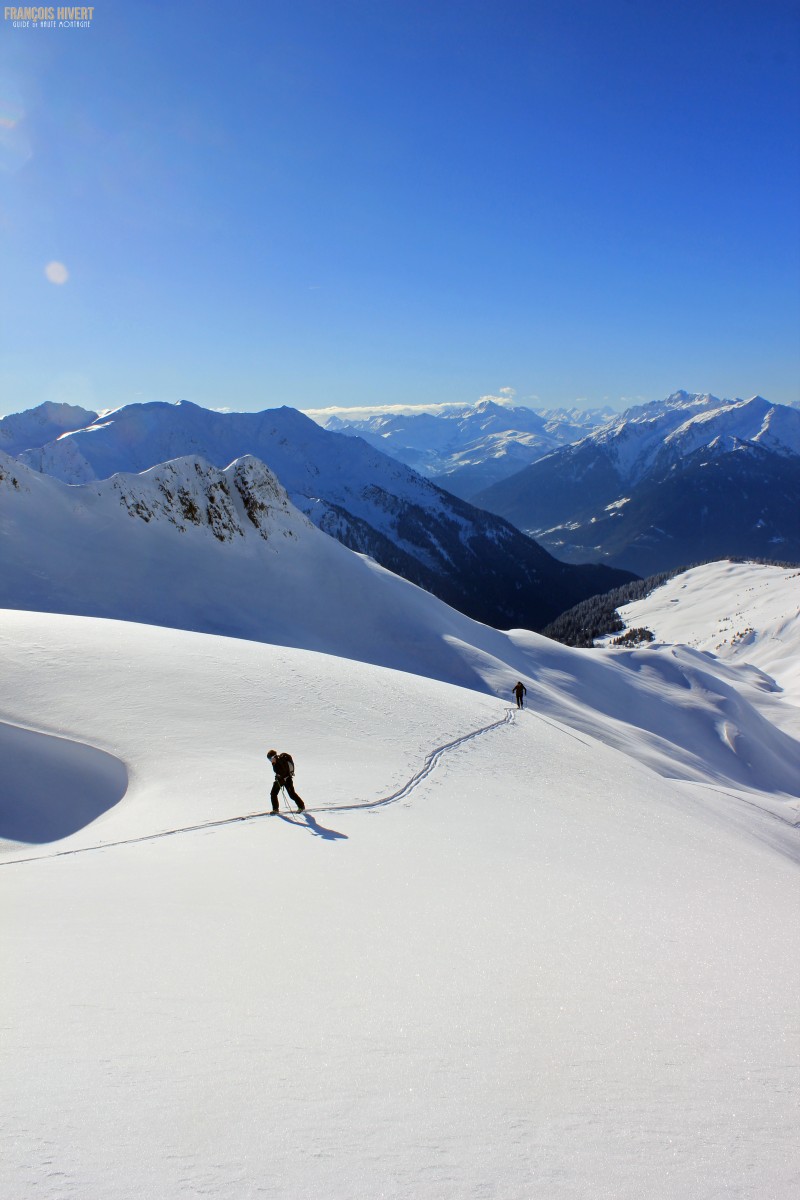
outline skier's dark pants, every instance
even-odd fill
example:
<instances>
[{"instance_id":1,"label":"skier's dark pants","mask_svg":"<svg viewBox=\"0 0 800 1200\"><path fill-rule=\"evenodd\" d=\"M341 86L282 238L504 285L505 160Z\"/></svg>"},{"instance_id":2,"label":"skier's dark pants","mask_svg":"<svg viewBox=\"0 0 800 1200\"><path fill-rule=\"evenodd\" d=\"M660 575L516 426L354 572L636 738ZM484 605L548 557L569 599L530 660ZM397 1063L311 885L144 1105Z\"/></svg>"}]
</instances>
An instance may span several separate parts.
<instances>
[{"instance_id":1,"label":"skier's dark pants","mask_svg":"<svg viewBox=\"0 0 800 1200\"><path fill-rule=\"evenodd\" d=\"M295 791L291 777L280 778L276 776L270 793L273 811L278 811L279 807L279 794L281 787L285 788L289 796L297 803L302 806L302 800Z\"/></svg>"},{"instance_id":2,"label":"skier's dark pants","mask_svg":"<svg viewBox=\"0 0 800 1200\"><path fill-rule=\"evenodd\" d=\"M518 709L523 707L523 697L522 693L516 694L516 701Z\"/></svg>"}]
</instances>

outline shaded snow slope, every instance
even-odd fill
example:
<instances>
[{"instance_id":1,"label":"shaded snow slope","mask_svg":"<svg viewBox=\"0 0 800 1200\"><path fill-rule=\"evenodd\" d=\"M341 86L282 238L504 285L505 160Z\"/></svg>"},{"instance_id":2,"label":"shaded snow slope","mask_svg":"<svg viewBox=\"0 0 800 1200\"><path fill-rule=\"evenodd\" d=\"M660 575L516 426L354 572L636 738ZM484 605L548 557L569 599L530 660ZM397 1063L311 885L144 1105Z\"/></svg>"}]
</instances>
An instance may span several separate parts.
<instances>
[{"instance_id":1,"label":"shaded snow slope","mask_svg":"<svg viewBox=\"0 0 800 1200\"><path fill-rule=\"evenodd\" d=\"M0 722L0 759L3 765L3 780L0 786L0 842L46 843L65 838L93 822L102 814L121 800L127 788L127 773L123 764L115 757L82 742L61 738Z\"/></svg>"},{"instance_id":2,"label":"shaded snow slope","mask_svg":"<svg viewBox=\"0 0 800 1200\"><path fill-rule=\"evenodd\" d=\"M74 836L49 847L6 845L0 872L0 951L5 970L2 1195L118 1199L210 1193L224 1200L253 1196L475 1200L485 1196L671 1200L729 1192L750 1200L793 1200L799 1166L794 1113L798 1097L797 993L800 988L797 829L722 794L660 779L638 761L533 709L518 713L491 695L327 655L131 624L17 612L0 616L0 715L72 740L86 739L128 765L130 783L124 799ZM266 818L269 745L293 752L308 817ZM541 659L537 703L577 684L588 653Z\"/></svg>"}]
</instances>

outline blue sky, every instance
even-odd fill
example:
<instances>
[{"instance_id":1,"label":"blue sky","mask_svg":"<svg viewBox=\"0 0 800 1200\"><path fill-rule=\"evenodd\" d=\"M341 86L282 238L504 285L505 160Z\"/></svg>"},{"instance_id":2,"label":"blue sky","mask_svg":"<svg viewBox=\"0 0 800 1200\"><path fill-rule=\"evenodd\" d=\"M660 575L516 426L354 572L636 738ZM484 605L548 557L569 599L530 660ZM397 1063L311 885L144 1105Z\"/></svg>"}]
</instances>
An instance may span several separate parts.
<instances>
[{"instance_id":1,"label":"blue sky","mask_svg":"<svg viewBox=\"0 0 800 1200\"><path fill-rule=\"evenodd\" d=\"M0 414L56 399L103 408L138 400L187 400L235 409L472 400L506 386L534 405L658 399L679 388L789 402L800 397L800 2L777 0L526 0L298 0L231 5L194 0L99 0L89 29L0 28Z\"/></svg>"}]
</instances>

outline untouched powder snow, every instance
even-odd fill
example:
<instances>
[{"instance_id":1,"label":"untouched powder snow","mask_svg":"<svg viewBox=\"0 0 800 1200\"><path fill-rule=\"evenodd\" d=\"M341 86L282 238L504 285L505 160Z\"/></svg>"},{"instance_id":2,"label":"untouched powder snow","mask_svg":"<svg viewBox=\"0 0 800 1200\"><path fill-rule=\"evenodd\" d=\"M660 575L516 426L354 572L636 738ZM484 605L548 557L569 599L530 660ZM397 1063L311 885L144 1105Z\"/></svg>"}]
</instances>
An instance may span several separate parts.
<instances>
[{"instance_id":1,"label":"untouched powder snow","mask_svg":"<svg viewBox=\"0 0 800 1200\"><path fill-rule=\"evenodd\" d=\"M740 705L739 720L764 722L786 700L697 649L579 653L521 632L505 636L463 619L447 643L484 691L317 651L98 619L8 611L0 614L0 713L12 761L22 764L22 728L62 744L54 762L126 789L116 800L105 786L96 818L86 825L72 781L45 788L47 765L27 756L24 767L54 820L71 813L73 834L49 844L6 839L0 853L5 1043L0 1191L4 1196L87 1197L353 1198L686 1200L724 1195L791 1200L800 1174L797 1144L800 845L789 794L775 792L797 743L783 732L770 761L750 762L747 787L730 786L735 754L720 760L719 707ZM269 747L292 752L308 814L268 817ZM530 708L518 713L504 700L518 673L528 681ZM666 778L670 753L684 763Z\"/></svg>"}]
</instances>

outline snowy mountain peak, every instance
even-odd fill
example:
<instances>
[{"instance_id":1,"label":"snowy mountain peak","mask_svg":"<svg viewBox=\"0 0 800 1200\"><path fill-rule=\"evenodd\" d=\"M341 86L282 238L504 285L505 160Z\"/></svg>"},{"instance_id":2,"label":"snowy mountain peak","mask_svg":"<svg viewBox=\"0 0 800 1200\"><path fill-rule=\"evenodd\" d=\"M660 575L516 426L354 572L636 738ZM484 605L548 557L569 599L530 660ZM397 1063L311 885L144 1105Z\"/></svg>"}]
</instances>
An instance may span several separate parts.
<instances>
[{"instance_id":1,"label":"snowy mountain peak","mask_svg":"<svg viewBox=\"0 0 800 1200\"><path fill-rule=\"evenodd\" d=\"M800 416L792 409L771 403L758 395L749 399L722 400L709 394L695 395L680 391L665 399L632 408L575 444L576 448L603 450L625 486L631 486L652 469L689 455L701 447L718 450L738 448L745 443L755 443L782 454L800 454Z\"/></svg>"},{"instance_id":2,"label":"snowy mountain peak","mask_svg":"<svg viewBox=\"0 0 800 1200\"><path fill-rule=\"evenodd\" d=\"M98 414L80 407L64 403L46 402L30 410L0 418L0 449L8 454L15 455L25 450L39 447L65 434L96 422Z\"/></svg>"},{"instance_id":3,"label":"snowy mountain peak","mask_svg":"<svg viewBox=\"0 0 800 1200\"><path fill-rule=\"evenodd\" d=\"M716 404L720 402L716 397L709 393L691 393L683 389L679 389L662 401L656 401L655 404L667 407L695 407L699 404L707 404L711 403Z\"/></svg>"},{"instance_id":4,"label":"snowy mountain peak","mask_svg":"<svg viewBox=\"0 0 800 1200\"><path fill-rule=\"evenodd\" d=\"M746 445L755 445L783 455L800 455L800 413L785 406L771 404L759 395L749 399L717 403L715 407L695 413L672 430L664 439L664 454L685 457L704 446L721 452L724 448L738 449Z\"/></svg>"},{"instance_id":5,"label":"snowy mountain peak","mask_svg":"<svg viewBox=\"0 0 800 1200\"><path fill-rule=\"evenodd\" d=\"M308 524L305 518L292 507L287 494L270 470L259 460L251 456L238 459L223 470L213 466L200 457L186 456L159 465L139 475L119 474L100 484L97 489L99 495L109 491L114 492L130 516L144 521L165 520L184 533L192 528L209 533L222 542L244 538L247 532L254 530L266 541L277 530L291 537L293 524Z\"/></svg>"}]
</instances>

